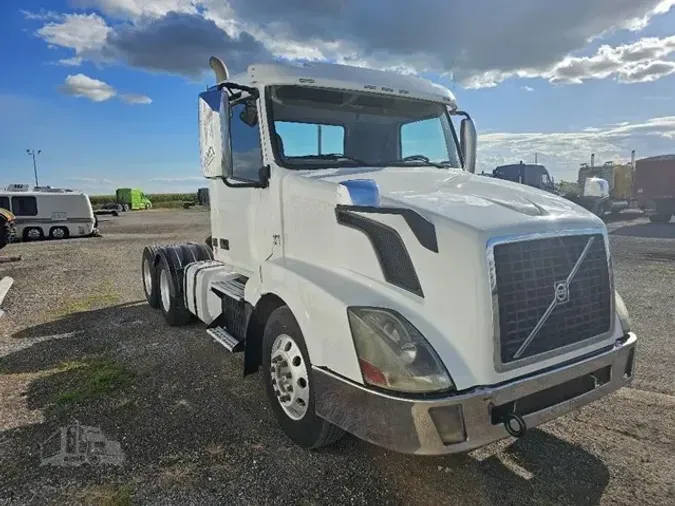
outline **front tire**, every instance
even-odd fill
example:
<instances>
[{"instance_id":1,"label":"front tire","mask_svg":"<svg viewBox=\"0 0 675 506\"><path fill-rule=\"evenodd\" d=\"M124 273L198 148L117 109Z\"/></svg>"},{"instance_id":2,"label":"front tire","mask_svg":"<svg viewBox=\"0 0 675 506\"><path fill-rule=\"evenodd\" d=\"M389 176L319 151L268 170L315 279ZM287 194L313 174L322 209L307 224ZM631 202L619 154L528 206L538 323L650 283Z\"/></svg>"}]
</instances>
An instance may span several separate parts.
<instances>
[{"instance_id":1,"label":"front tire","mask_svg":"<svg viewBox=\"0 0 675 506\"><path fill-rule=\"evenodd\" d=\"M341 429L316 415L315 408L314 393L312 389L312 369L303 334L290 309L283 305L271 314L266 324L263 339L263 380L268 398L276 418L283 431L295 444L307 449L315 449L332 444L345 435Z\"/></svg>"},{"instance_id":2,"label":"front tire","mask_svg":"<svg viewBox=\"0 0 675 506\"><path fill-rule=\"evenodd\" d=\"M30 241L36 241L44 239L44 234L41 228L32 227L24 229L23 234L23 240L27 242Z\"/></svg>"}]
</instances>

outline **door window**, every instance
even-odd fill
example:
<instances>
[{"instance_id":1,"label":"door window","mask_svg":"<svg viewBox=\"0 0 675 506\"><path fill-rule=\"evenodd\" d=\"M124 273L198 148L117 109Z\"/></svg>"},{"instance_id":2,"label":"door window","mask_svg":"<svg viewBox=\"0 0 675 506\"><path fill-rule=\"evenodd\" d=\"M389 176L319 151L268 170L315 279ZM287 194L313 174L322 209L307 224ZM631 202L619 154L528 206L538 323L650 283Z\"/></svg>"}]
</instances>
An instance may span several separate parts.
<instances>
[{"instance_id":1,"label":"door window","mask_svg":"<svg viewBox=\"0 0 675 506\"><path fill-rule=\"evenodd\" d=\"M12 212L17 216L35 216L38 214L37 209L37 205L36 198L27 196L25 197L12 197Z\"/></svg>"},{"instance_id":2,"label":"door window","mask_svg":"<svg viewBox=\"0 0 675 506\"><path fill-rule=\"evenodd\" d=\"M0 207L1 209L5 209L9 211L10 209L9 197L3 197L5 196L1 197L0 198Z\"/></svg>"},{"instance_id":3,"label":"door window","mask_svg":"<svg viewBox=\"0 0 675 506\"><path fill-rule=\"evenodd\" d=\"M230 129L231 145L233 165L233 175L235 179L250 181L259 181L259 171L263 164L258 121L251 125L243 121L245 117L245 103L241 102L232 106L231 110L232 114L230 124ZM253 106L249 103L249 109Z\"/></svg>"}]
</instances>

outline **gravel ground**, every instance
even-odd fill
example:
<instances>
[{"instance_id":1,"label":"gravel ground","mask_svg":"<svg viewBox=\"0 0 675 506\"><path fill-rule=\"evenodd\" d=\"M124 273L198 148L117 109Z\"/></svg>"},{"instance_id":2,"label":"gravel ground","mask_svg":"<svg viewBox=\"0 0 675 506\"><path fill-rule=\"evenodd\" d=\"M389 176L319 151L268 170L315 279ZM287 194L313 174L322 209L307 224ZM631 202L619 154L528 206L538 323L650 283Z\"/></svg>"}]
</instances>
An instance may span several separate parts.
<instances>
[{"instance_id":1,"label":"gravel ground","mask_svg":"<svg viewBox=\"0 0 675 506\"><path fill-rule=\"evenodd\" d=\"M231 356L207 338L199 325L174 330L164 325L160 314L145 306L140 279L140 254L145 244L203 240L209 234L207 213L195 211L149 211L101 219L102 238L10 245L2 255L21 254L21 263L0 265L0 276L10 274L16 281L4 304L7 315L0 320L0 504L305 504L463 504L675 504L675 351L670 330L675 320L675 224L652 225L642 218L610 223L617 285L629 308L640 340L635 384L605 399L529 432L525 439L503 441L465 455L436 458L409 457L385 451L350 437L321 452L306 452L292 445L277 427L267 403L259 375L241 380L241 355ZM108 438L120 442L126 457L123 466L40 467L40 442L74 421L101 428Z\"/></svg>"}]
</instances>

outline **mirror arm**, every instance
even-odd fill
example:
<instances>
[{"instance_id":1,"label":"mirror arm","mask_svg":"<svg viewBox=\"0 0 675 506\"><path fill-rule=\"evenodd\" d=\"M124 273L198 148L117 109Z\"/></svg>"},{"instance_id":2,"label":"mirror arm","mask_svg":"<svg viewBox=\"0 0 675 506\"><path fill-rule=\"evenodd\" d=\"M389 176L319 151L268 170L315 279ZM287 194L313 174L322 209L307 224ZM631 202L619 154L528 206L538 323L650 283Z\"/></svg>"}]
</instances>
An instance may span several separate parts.
<instances>
[{"instance_id":1,"label":"mirror arm","mask_svg":"<svg viewBox=\"0 0 675 506\"><path fill-rule=\"evenodd\" d=\"M471 120L470 114L466 112L461 110L456 110L455 109L454 114L459 115L465 117L467 120Z\"/></svg>"},{"instance_id":2,"label":"mirror arm","mask_svg":"<svg viewBox=\"0 0 675 506\"><path fill-rule=\"evenodd\" d=\"M227 177L221 177L221 178L226 186L232 188L267 188L269 185L269 181L271 174L271 167L268 165L264 165L259 171L259 181L255 181L239 183L233 183L229 181Z\"/></svg>"},{"instance_id":3,"label":"mirror arm","mask_svg":"<svg viewBox=\"0 0 675 506\"><path fill-rule=\"evenodd\" d=\"M235 95L234 91L244 92L248 93L255 98L259 98L259 90L256 88L238 84L230 82L223 82L216 85L217 89L221 90L225 87L231 95Z\"/></svg>"}]
</instances>

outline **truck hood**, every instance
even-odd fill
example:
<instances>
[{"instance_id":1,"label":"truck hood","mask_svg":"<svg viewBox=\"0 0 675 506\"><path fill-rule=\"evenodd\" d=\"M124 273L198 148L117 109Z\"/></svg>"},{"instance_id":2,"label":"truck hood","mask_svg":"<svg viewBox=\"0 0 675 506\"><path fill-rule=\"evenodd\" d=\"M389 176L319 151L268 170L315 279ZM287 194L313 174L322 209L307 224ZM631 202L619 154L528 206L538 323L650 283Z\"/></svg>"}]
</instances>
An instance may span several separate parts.
<instances>
[{"instance_id":1,"label":"truck hood","mask_svg":"<svg viewBox=\"0 0 675 506\"><path fill-rule=\"evenodd\" d=\"M541 231L542 221L562 226L593 225L602 225L602 221L583 208L561 197L525 185L470 173L456 169L443 170L431 167L387 167L374 169L356 169L348 168L316 170L306 173L306 177L336 183L350 179L372 179L378 183L382 205L413 208L427 215L431 213L462 224L474 229L488 231L535 223Z\"/></svg>"}]
</instances>

